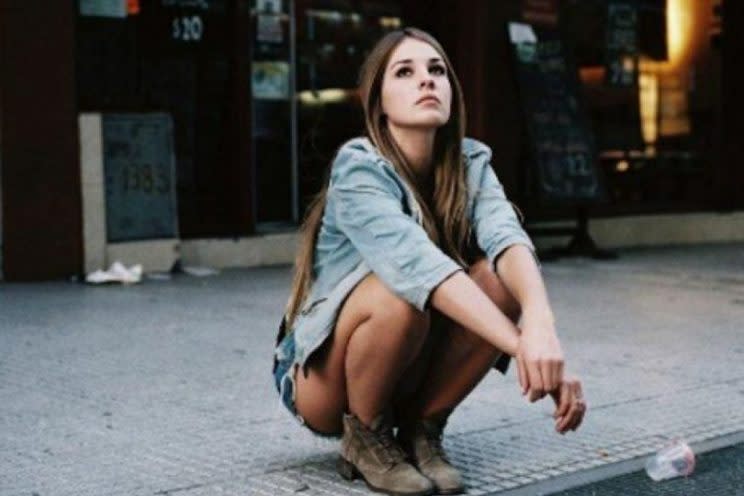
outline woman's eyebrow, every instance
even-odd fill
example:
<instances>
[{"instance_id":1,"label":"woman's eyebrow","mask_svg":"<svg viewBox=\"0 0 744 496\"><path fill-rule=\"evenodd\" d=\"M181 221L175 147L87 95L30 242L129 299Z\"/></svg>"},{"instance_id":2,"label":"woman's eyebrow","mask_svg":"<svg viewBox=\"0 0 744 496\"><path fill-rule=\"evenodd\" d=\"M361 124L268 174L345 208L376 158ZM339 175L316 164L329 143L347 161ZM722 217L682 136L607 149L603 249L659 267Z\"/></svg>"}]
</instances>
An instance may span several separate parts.
<instances>
[{"instance_id":1,"label":"woman's eyebrow","mask_svg":"<svg viewBox=\"0 0 744 496\"><path fill-rule=\"evenodd\" d=\"M391 65L391 68L398 64L402 64L414 62L413 61L412 59L403 59L395 62ZM435 58L431 58L427 61L430 63L435 62L441 62L442 60L441 58L433 57Z\"/></svg>"}]
</instances>

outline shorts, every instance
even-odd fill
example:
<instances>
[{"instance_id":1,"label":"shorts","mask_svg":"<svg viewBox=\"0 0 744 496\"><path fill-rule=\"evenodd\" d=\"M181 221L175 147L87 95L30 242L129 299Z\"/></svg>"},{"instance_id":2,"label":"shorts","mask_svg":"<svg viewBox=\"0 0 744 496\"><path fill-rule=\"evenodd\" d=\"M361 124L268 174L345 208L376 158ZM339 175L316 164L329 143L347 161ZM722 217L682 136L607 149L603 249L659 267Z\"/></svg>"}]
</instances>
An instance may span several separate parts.
<instances>
[{"instance_id":1,"label":"shorts","mask_svg":"<svg viewBox=\"0 0 744 496\"><path fill-rule=\"evenodd\" d=\"M295 359L295 341L293 332L286 333L286 321L283 319L280 326L277 338L277 344L274 354L273 374L275 386L283 404L296 419L299 423L309 429L315 435L325 438L337 438L342 437L339 435L329 434L321 432L315 430L306 423L304 419L297 411L295 403L296 399L296 391L295 374L299 366Z\"/></svg>"}]
</instances>

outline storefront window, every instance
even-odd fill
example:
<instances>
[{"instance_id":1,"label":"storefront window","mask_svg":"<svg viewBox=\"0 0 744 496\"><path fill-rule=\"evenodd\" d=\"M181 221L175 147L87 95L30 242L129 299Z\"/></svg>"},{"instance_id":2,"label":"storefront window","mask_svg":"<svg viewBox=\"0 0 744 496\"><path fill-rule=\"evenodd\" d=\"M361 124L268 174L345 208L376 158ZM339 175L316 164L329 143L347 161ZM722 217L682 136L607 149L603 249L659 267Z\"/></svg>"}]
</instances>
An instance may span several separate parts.
<instances>
[{"instance_id":1,"label":"storefront window","mask_svg":"<svg viewBox=\"0 0 744 496\"><path fill-rule=\"evenodd\" d=\"M251 101L252 117L251 121L252 137L253 203L257 230L264 231L296 222L298 216L296 201L296 105L294 101L294 31L293 0L255 0L252 12Z\"/></svg>"},{"instance_id":2,"label":"storefront window","mask_svg":"<svg viewBox=\"0 0 744 496\"><path fill-rule=\"evenodd\" d=\"M358 72L364 58L375 42L386 32L402 25L399 2L372 2L308 1L298 2L297 19L297 80L299 127L299 169L301 212L310 200L321 188L336 149L346 140L365 133L362 111L357 91Z\"/></svg>"},{"instance_id":3,"label":"storefront window","mask_svg":"<svg viewBox=\"0 0 744 496\"><path fill-rule=\"evenodd\" d=\"M588 20L592 16L605 19L605 30L622 28L612 24L612 5L622 5L634 10L636 18L630 29L637 37L637 52L628 54L628 67L637 67L637 76L625 88L608 83L608 66L602 59L595 40L574 36L581 69L581 76L597 139L601 167L606 176L611 210L618 212L681 210L705 208L711 200L706 195L712 180L712 162L714 142L716 103L720 98L720 69L717 60L718 56L712 42L716 23L716 0L669 0L632 2L613 0L609 2L569 2L572 7L566 10L567 19L575 23Z\"/></svg>"}]
</instances>

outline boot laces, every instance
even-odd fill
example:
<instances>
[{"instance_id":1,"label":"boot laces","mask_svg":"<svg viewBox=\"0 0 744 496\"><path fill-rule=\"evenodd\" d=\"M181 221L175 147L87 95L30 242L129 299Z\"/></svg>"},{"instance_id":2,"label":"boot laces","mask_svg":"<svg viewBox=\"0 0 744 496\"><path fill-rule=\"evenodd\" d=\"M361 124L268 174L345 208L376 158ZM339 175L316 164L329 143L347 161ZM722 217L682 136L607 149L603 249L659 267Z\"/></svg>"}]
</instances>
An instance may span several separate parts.
<instances>
[{"instance_id":1,"label":"boot laces","mask_svg":"<svg viewBox=\"0 0 744 496\"><path fill-rule=\"evenodd\" d=\"M406 461L406 455L402 448L398 445L393 436L392 427L385 425L375 431L369 430L367 438L371 446L375 450L382 462L391 465L399 464Z\"/></svg>"}]
</instances>

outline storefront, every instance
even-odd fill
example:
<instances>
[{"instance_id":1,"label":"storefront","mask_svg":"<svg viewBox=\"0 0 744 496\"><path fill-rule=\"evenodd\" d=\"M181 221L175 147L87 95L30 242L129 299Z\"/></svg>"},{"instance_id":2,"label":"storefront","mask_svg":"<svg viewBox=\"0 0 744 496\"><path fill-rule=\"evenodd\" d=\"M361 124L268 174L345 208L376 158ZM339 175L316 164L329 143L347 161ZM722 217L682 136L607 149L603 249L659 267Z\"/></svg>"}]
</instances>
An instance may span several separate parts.
<instances>
[{"instance_id":1,"label":"storefront","mask_svg":"<svg viewBox=\"0 0 744 496\"><path fill-rule=\"evenodd\" d=\"M85 217L85 149L80 116L101 115L102 125L115 116L159 116L170 134L158 156L173 157L172 176L169 167L136 160L105 176L105 191L134 191L142 201L136 213L121 215L116 241L137 241L162 234L182 240L242 239L265 233L294 231L310 198L320 187L336 147L364 130L356 89L357 70L370 46L386 31L406 24L421 27L438 37L452 59L466 95L469 135L487 142L494 151L494 165L509 195L527 216L528 223L575 218L578 208L591 219L666 213L711 212L744 208L744 198L738 193L744 178L735 158L744 151L735 131L744 102L735 90L742 78L733 73L741 40L723 38L742 8L740 2L709 0L528 0L451 2L339 0L80 0L74 5L39 6L21 1L3 10L3 24L2 127L3 268L7 279L45 278L80 273L86 266ZM556 98L551 82L559 81L564 93ZM45 61L38 68L29 64L30 59ZM107 161L104 132L103 162Z\"/></svg>"}]
</instances>

